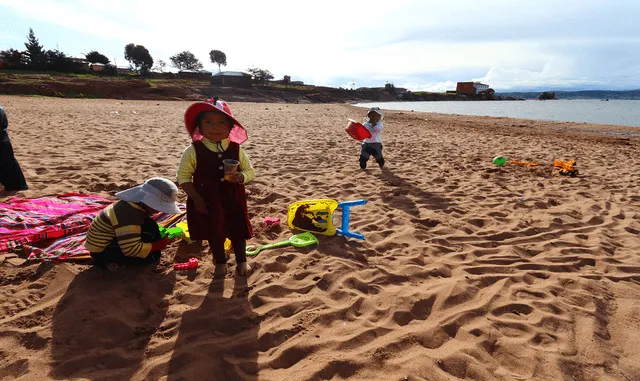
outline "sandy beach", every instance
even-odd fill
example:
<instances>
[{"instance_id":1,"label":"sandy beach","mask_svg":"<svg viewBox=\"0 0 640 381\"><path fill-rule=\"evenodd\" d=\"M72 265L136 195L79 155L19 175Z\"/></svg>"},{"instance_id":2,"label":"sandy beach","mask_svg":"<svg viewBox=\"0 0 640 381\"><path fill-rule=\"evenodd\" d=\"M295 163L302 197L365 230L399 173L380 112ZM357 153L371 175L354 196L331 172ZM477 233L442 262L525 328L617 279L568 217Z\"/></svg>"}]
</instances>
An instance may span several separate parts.
<instances>
[{"instance_id":1,"label":"sandy beach","mask_svg":"<svg viewBox=\"0 0 640 381\"><path fill-rule=\"evenodd\" d=\"M256 179L247 185L249 211L255 235L250 244L276 243L298 233L285 225L288 205L307 199L368 200L366 205L352 208L350 229L366 236L364 241L319 235L320 244L307 248L286 247L264 251L249 260L255 271L247 278L235 277L233 259L225 279L214 279L212 258L207 246L174 242L164 252L160 265L150 268L124 268L112 273L78 262L19 266L0 262L0 380L457 380L640 380L640 138L623 135L639 128L397 111L385 112L384 153L388 167L381 171L372 159L366 172L358 168L359 144L344 132L348 118L361 120L366 110L348 105L229 103L235 115L248 130L249 139L244 146L256 170ZM180 156L190 142L181 120L190 102L93 100L0 96L0 103L9 117L9 136L30 188L14 196L33 197L71 192L108 195L139 184L153 175L174 179ZM560 176L552 160L576 159L581 175L575 178ZM176 273L172 265L196 255L201 262L196 274ZM542 164L537 167L491 164L495 155ZM283 222L278 230L264 231L263 217L279 217Z\"/></svg>"}]
</instances>

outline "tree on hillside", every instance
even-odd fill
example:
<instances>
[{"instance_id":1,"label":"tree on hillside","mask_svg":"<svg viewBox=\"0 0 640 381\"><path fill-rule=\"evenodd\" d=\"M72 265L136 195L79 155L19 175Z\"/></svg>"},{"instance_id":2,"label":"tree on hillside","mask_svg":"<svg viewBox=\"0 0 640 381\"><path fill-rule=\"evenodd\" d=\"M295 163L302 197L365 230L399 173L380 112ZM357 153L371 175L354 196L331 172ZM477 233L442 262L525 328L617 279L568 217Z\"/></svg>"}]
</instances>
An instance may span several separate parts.
<instances>
[{"instance_id":1,"label":"tree on hillside","mask_svg":"<svg viewBox=\"0 0 640 381\"><path fill-rule=\"evenodd\" d=\"M199 70L203 68L202 63L196 58L194 54L188 51L184 51L182 52L170 57L170 60L173 66L179 69L180 71L185 70Z\"/></svg>"},{"instance_id":2,"label":"tree on hillside","mask_svg":"<svg viewBox=\"0 0 640 381\"><path fill-rule=\"evenodd\" d=\"M211 50L209 54L211 62L218 65L219 71L220 72L221 72L220 65L225 66L227 65L226 56L226 54L221 51L217 50Z\"/></svg>"},{"instance_id":3,"label":"tree on hillside","mask_svg":"<svg viewBox=\"0 0 640 381\"><path fill-rule=\"evenodd\" d=\"M395 91L395 87L393 83L387 82L385 85L385 91L389 93L389 94L393 94Z\"/></svg>"},{"instance_id":4,"label":"tree on hillside","mask_svg":"<svg viewBox=\"0 0 640 381\"><path fill-rule=\"evenodd\" d=\"M46 62L46 69L59 72L74 72L79 70L80 65L74 62L62 52L56 49L57 50L48 50L45 52Z\"/></svg>"},{"instance_id":5,"label":"tree on hillside","mask_svg":"<svg viewBox=\"0 0 640 381\"><path fill-rule=\"evenodd\" d=\"M148 73L152 66L154 61L149 52L145 47L141 45L136 45L131 43L125 46L125 59L130 62L133 68L139 73L144 74Z\"/></svg>"},{"instance_id":6,"label":"tree on hillside","mask_svg":"<svg viewBox=\"0 0 640 381\"><path fill-rule=\"evenodd\" d=\"M7 50L0 51L0 58L4 64L4 68L13 69L18 69L22 68L27 65L27 58L25 52L20 51L11 48Z\"/></svg>"},{"instance_id":7,"label":"tree on hillside","mask_svg":"<svg viewBox=\"0 0 640 381\"><path fill-rule=\"evenodd\" d=\"M158 60L157 64L153 69L154 71L158 71L162 73L163 73L165 68L167 65L165 61L163 60Z\"/></svg>"},{"instance_id":8,"label":"tree on hillside","mask_svg":"<svg viewBox=\"0 0 640 381\"><path fill-rule=\"evenodd\" d=\"M255 68L251 68L247 69L247 72L251 74L255 83L264 83L265 81L273 79L275 77L267 70L260 69L253 67Z\"/></svg>"},{"instance_id":9,"label":"tree on hillside","mask_svg":"<svg viewBox=\"0 0 640 381\"><path fill-rule=\"evenodd\" d=\"M96 51L91 51L85 55L85 57L89 62L94 63L102 63L102 64L106 65L110 64L110 60L104 55Z\"/></svg>"},{"instance_id":10,"label":"tree on hillside","mask_svg":"<svg viewBox=\"0 0 640 381\"><path fill-rule=\"evenodd\" d=\"M291 77L288 75L284 75L283 78L282 83L286 86L288 86L289 85L291 81Z\"/></svg>"},{"instance_id":11,"label":"tree on hillside","mask_svg":"<svg viewBox=\"0 0 640 381\"><path fill-rule=\"evenodd\" d=\"M43 47L35 36L34 32L32 28L29 28L28 41L25 43L27 60L27 64L31 69L40 70L45 69L46 65L46 56Z\"/></svg>"}]
</instances>

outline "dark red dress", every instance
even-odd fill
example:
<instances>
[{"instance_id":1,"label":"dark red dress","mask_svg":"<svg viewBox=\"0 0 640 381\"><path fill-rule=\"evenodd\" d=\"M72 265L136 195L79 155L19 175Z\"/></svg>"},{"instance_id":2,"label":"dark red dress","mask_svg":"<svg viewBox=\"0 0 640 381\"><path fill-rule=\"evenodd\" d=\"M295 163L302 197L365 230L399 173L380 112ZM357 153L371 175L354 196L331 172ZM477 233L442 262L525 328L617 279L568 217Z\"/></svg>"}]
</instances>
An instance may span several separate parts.
<instances>
[{"instance_id":1,"label":"dark red dress","mask_svg":"<svg viewBox=\"0 0 640 381\"><path fill-rule=\"evenodd\" d=\"M196 153L196 167L193 177L193 183L197 191L206 201L209 213L205 214L197 212L191 199L187 199L187 220L191 240L211 240L215 242L224 242L225 238L246 240L253 236L247 209L245 188L243 184L232 183L224 180L223 159L232 159L239 160L239 154L240 146L236 143L231 142L225 152L216 153L210 150L200 141L193 142Z\"/></svg>"}]
</instances>

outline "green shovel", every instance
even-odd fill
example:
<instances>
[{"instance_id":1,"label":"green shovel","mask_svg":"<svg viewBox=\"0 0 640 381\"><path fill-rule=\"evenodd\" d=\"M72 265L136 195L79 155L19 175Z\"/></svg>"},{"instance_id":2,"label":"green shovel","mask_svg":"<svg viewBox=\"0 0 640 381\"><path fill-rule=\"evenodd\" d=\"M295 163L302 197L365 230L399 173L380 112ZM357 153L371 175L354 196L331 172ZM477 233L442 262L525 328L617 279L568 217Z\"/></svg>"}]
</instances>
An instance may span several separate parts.
<instances>
[{"instance_id":1,"label":"green shovel","mask_svg":"<svg viewBox=\"0 0 640 381\"><path fill-rule=\"evenodd\" d=\"M255 256L263 250L291 245L295 247L303 247L308 246L319 243L318 239L314 235L309 232L305 232L300 234L294 235L285 241L269 244L261 246L254 250L250 250L256 246L251 245L246 247L246 256Z\"/></svg>"}]
</instances>

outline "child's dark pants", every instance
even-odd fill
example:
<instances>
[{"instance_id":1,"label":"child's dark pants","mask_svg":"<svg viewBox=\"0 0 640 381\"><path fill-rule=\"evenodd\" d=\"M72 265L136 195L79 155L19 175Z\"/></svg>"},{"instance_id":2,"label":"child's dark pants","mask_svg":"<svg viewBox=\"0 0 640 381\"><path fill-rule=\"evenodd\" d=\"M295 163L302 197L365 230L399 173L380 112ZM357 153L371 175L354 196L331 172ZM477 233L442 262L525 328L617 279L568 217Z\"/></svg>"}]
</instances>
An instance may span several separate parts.
<instances>
[{"instance_id":1,"label":"child's dark pants","mask_svg":"<svg viewBox=\"0 0 640 381\"><path fill-rule=\"evenodd\" d=\"M246 262L246 239L243 237L230 237L237 264L241 263ZM224 240L225 239L221 240L209 240L209 245L213 255L215 264L225 264L227 261L227 259L224 248Z\"/></svg>"},{"instance_id":2,"label":"child's dark pants","mask_svg":"<svg viewBox=\"0 0 640 381\"><path fill-rule=\"evenodd\" d=\"M383 167L385 162L382 153L382 143L363 143L361 148L360 159L360 168L365 169L367 165L367 161L369 160L370 156L374 156L376 161L381 168Z\"/></svg>"}]
</instances>

